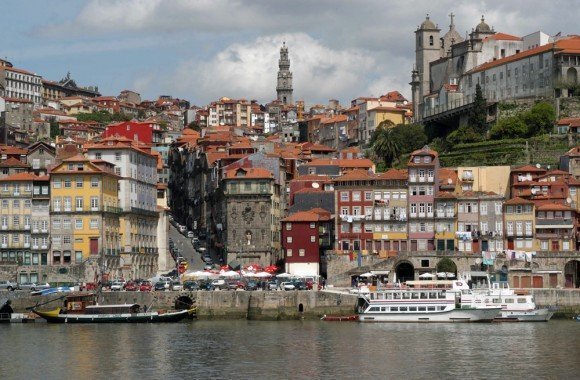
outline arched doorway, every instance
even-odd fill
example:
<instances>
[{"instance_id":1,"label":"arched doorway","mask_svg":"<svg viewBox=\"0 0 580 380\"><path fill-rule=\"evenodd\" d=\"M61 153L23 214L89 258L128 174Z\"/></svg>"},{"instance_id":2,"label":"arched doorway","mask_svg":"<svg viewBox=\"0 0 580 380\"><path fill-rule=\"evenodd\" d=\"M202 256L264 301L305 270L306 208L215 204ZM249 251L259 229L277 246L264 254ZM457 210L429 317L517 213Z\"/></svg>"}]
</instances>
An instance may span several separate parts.
<instances>
[{"instance_id":1,"label":"arched doorway","mask_svg":"<svg viewBox=\"0 0 580 380\"><path fill-rule=\"evenodd\" d=\"M567 262L564 268L564 272L565 286L567 288L580 288L580 260L572 260Z\"/></svg>"},{"instance_id":2,"label":"arched doorway","mask_svg":"<svg viewBox=\"0 0 580 380\"><path fill-rule=\"evenodd\" d=\"M402 283L408 281L414 280L415 276L415 272L414 267L411 263L405 261L398 264L395 269L396 277L396 281Z\"/></svg>"},{"instance_id":3,"label":"arched doorway","mask_svg":"<svg viewBox=\"0 0 580 380\"><path fill-rule=\"evenodd\" d=\"M181 310L190 309L192 306L194 302L190 297L186 296L181 296L176 299L175 304L175 309L177 310Z\"/></svg>"},{"instance_id":4,"label":"arched doorway","mask_svg":"<svg viewBox=\"0 0 580 380\"><path fill-rule=\"evenodd\" d=\"M443 257L437 264L436 269L437 273L451 273L455 275L454 277L457 278L457 267L453 260L447 257Z\"/></svg>"}]
</instances>

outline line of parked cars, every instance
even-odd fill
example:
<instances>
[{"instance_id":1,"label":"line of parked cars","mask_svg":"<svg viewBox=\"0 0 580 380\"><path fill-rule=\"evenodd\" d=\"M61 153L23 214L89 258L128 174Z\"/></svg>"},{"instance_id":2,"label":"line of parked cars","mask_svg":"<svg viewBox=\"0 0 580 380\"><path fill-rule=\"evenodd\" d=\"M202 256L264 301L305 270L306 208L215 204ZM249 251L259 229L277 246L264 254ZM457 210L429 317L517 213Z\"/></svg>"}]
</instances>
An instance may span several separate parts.
<instances>
[{"instance_id":1,"label":"line of parked cars","mask_svg":"<svg viewBox=\"0 0 580 380\"><path fill-rule=\"evenodd\" d=\"M51 286L47 283L42 284L33 282L21 283L17 283L9 281L0 281L0 290L9 290L7 291L21 290L34 291L38 290L47 289Z\"/></svg>"}]
</instances>

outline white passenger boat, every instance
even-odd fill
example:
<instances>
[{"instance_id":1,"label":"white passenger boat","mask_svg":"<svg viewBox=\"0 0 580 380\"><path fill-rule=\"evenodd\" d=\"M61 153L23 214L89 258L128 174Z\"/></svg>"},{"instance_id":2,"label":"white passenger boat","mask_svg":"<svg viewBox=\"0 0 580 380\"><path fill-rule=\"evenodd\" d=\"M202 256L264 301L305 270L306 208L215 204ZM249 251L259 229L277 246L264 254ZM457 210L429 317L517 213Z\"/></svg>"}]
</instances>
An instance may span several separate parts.
<instances>
[{"instance_id":1,"label":"white passenger boat","mask_svg":"<svg viewBox=\"0 0 580 380\"><path fill-rule=\"evenodd\" d=\"M357 305L357 310L359 314L359 321L364 322L490 322L498 315L501 309L499 306L488 306L478 301L465 282L459 280L447 281L410 281L400 288L388 288L359 294Z\"/></svg>"},{"instance_id":2,"label":"white passenger boat","mask_svg":"<svg viewBox=\"0 0 580 380\"><path fill-rule=\"evenodd\" d=\"M472 289L476 295L488 306L501 306L501 312L494 320L499 321L530 322L545 322L550 320L554 312L546 308L537 308L533 296L526 290L515 290L510 288L508 282L491 282L488 273L476 272L465 276L470 280Z\"/></svg>"}]
</instances>

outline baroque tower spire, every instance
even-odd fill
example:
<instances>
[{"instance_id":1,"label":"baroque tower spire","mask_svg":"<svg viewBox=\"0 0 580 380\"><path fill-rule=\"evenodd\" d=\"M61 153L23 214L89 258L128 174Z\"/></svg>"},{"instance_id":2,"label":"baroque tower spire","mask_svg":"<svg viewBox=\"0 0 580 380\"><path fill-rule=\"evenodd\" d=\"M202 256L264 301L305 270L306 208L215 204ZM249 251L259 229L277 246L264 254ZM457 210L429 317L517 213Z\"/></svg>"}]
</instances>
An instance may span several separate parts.
<instances>
[{"instance_id":1,"label":"baroque tower spire","mask_svg":"<svg viewBox=\"0 0 580 380\"><path fill-rule=\"evenodd\" d=\"M290 69L290 62L288 54L288 49L284 41L280 50L279 69L277 77L277 85L276 89L277 95L277 99L284 104L294 104L293 98L292 77L292 72L288 69Z\"/></svg>"}]
</instances>

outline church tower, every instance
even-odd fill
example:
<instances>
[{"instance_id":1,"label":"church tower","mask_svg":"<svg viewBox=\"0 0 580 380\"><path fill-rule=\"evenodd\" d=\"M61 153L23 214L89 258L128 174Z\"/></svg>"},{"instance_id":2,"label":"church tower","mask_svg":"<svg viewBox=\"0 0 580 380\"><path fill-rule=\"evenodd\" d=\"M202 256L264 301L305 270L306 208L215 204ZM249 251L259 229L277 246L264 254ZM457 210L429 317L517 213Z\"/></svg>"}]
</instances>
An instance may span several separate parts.
<instances>
[{"instance_id":1,"label":"church tower","mask_svg":"<svg viewBox=\"0 0 580 380\"><path fill-rule=\"evenodd\" d=\"M284 104L289 105L294 104L293 97L292 78L292 74L289 70L290 66L290 61L288 55L288 49L284 43L280 50L279 69L277 79L277 85L276 89L277 93L277 99Z\"/></svg>"},{"instance_id":2,"label":"church tower","mask_svg":"<svg viewBox=\"0 0 580 380\"><path fill-rule=\"evenodd\" d=\"M428 14L425 20L415 32L416 38L416 58L415 69L419 77L417 79L414 72L413 83L418 79L418 99L419 103L418 111L422 112L422 105L424 96L428 95L431 91L430 74L430 63L441 58L441 51L440 30L430 19ZM420 117L415 116L415 120L420 120Z\"/></svg>"}]
</instances>

